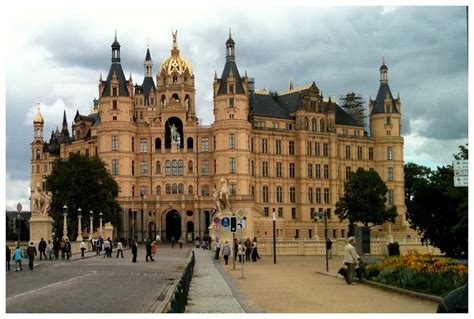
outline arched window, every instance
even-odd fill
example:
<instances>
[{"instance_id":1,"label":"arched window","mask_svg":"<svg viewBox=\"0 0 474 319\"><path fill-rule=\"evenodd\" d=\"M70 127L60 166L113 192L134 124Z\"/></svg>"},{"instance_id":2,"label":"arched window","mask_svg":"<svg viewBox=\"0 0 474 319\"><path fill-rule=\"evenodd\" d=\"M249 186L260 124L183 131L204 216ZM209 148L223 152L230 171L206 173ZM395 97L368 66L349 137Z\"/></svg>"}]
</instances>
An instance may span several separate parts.
<instances>
[{"instance_id":1,"label":"arched window","mask_svg":"<svg viewBox=\"0 0 474 319\"><path fill-rule=\"evenodd\" d=\"M188 150L192 150L193 148L193 138L191 137L190 136L187 140L187 148Z\"/></svg>"},{"instance_id":2,"label":"arched window","mask_svg":"<svg viewBox=\"0 0 474 319\"><path fill-rule=\"evenodd\" d=\"M166 184L166 194L171 194L171 185L170 184Z\"/></svg>"},{"instance_id":3,"label":"arched window","mask_svg":"<svg viewBox=\"0 0 474 319\"><path fill-rule=\"evenodd\" d=\"M155 141L155 151L161 150L161 138L156 138Z\"/></svg>"},{"instance_id":4,"label":"arched window","mask_svg":"<svg viewBox=\"0 0 474 319\"><path fill-rule=\"evenodd\" d=\"M193 173L193 163L192 161L188 161L188 173Z\"/></svg>"},{"instance_id":5,"label":"arched window","mask_svg":"<svg viewBox=\"0 0 474 319\"><path fill-rule=\"evenodd\" d=\"M321 132L325 132L325 123L323 119L321 119L320 122L320 130Z\"/></svg>"},{"instance_id":6,"label":"arched window","mask_svg":"<svg viewBox=\"0 0 474 319\"><path fill-rule=\"evenodd\" d=\"M172 96L172 100L177 101L175 102L179 102L179 95L176 93L175 92Z\"/></svg>"},{"instance_id":7,"label":"arched window","mask_svg":"<svg viewBox=\"0 0 474 319\"><path fill-rule=\"evenodd\" d=\"M39 160L40 158L41 153L40 149L36 149L36 159Z\"/></svg>"},{"instance_id":8,"label":"arched window","mask_svg":"<svg viewBox=\"0 0 474 319\"><path fill-rule=\"evenodd\" d=\"M166 166L166 176L171 176L171 161L169 160L167 160L165 164Z\"/></svg>"},{"instance_id":9,"label":"arched window","mask_svg":"<svg viewBox=\"0 0 474 319\"><path fill-rule=\"evenodd\" d=\"M193 194L193 187L194 186L190 185L188 187L188 194Z\"/></svg>"},{"instance_id":10,"label":"arched window","mask_svg":"<svg viewBox=\"0 0 474 319\"><path fill-rule=\"evenodd\" d=\"M172 184L172 194L177 194L178 190L177 192L177 184Z\"/></svg>"},{"instance_id":11,"label":"arched window","mask_svg":"<svg viewBox=\"0 0 474 319\"><path fill-rule=\"evenodd\" d=\"M165 95L162 95L160 101L161 107L164 108L166 104L166 99Z\"/></svg>"},{"instance_id":12,"label":"arched window","mask_svg":"<svg viewBox=\"0 0 474 319\"><path fill-rule=\"evenodd\" d=\"M178 176L183 176L184 166L184 162L181 160L179 160L178 163Z\"/></svg>"},{"instance_id":13,"label":"arched window","mask_svg":"<svg viewBox=\"0 0 474 319\"><path fill-rule=\"evenodd\" d=\"M177 162L178 161L174 160L172 162L172 176L177 176L178 174L178 167Z\"/></svg>"},{"instance_id":14,"label":"arched window","mask_svg":"<svg viewBox=\"0 0 474 319\"><path fill-rule=\"evenodd\" d=\"M316 119L313 118L312 121L312 131L317 131L317 123Z\"/></svg>"},{"instance_id":15,"label":"arched window","mask_svg":"<svg viewBox=\"0 0 474 319\"><path fill-rule=\"evenodd\" d=\"M159 186L156 186L156 195L161 195L161 186L157 185Z\"/></svg>"},{"instance_id":16,"label":"arched window","mask_svg":"<svg viewBox=\"0 0 474 319\"><path fill-rule=\"evenodd\" d=\"M309 123L308 118L304 118L304 130L308 130L309 127Z\"/></svg>"},{"instance_id":17,"label":"arched window","mask_svg":"<svg viewBox=\"0 0 474 319\"><path fill-rule=\"evenodd\" d=\"M160 161L156 161L155 173L157 174L161 174L161 163Z\"/></svg>"},{"instance_id":18,"label":"arched window","mask_svg":"<svg viewBox=\"0 0 474 319\"><path fill-rule=\"evenodd\" d=\"M178 187L178 194L184 194L184 186L183 184L179 184Z\"/></svg>"}]
</instances>

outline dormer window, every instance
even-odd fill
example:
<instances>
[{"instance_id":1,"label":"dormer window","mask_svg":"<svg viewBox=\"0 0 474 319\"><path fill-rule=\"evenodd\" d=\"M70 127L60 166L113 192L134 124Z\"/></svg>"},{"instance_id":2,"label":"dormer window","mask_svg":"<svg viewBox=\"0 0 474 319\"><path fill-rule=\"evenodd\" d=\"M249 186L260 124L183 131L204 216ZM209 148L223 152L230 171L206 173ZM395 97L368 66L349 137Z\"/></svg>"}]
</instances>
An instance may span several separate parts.
<instances>
[{"instance_id":1,"label":"dormer window","mask_svg":"<svg viewBox=\"0 0 474 319\"><path fill-rule=\"evenodd\" d=\"M112 90L113 92L113 96L118 96L117 92L117 88L115 86Z\"/></svg>"},{"instance_id":2,"label":"dormer window","mask_svg":"<svg viewBox=\"0 0 474 319\"><path fill-rule=\"evenodd\" d=\"M113 110L117 110L117 102L115 99L112 103L112 108Z\"/></svg>"},{"instance_id":3,"label":"dormer window","mask_svg":"<svg viewBox=\"0 0 474 319\"><path fill-rule=\"evenodd\" d=\"M229 98L229 107L232 108L234 107L234 98Z\"/></svg>"},{"instance_id":4,"label":"dormer window","mask_svg":"<svg viewBox=\"0 0 474 319\"><path fill-rule=\"evenodd\" d=\"M228 94L234 94L234 86L233 85L229 85L228 88Z\"/></svg>"}]
</instances>

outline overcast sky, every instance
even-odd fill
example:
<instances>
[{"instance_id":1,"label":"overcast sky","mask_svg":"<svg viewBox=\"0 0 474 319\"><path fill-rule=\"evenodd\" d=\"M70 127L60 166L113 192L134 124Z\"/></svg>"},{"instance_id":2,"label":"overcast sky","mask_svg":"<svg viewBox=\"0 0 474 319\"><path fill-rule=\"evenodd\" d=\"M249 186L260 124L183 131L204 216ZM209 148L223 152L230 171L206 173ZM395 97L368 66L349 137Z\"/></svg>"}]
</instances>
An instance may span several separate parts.
<instances>
[{"instance_id":1,"label":"overcast sky","mask_svg":"<svg viewBox=\"0 0 474 319\"><path fill-rule=\"evenodd\" d=\"M193 66L196 85L197 112L204 124L212 124L212 84L215 70L220 77L225 61L225 44L230 26L236 45L236 61L241 75L246 70L255 80L257 88L287 90L290 77L297 87L315 81L325 96L340 96L350 91L358 92L367 100L376 96L379 85L379 69L384 55L388 69L389 85L395 97L399 91L402 104L402 133L405 139L405 161L434 167L450 164L458 145L468 143L467 27L465 7L340 7L284 6L197 7L181 6L163 8L157 4L126 1L114 8L111 2L104 6L58 2L54 6L42 0L39 4L31 3L26 11L21 4L11 7L6 22L6 39L3 45L6 63L6 209L13 209L19 201L29 210L30 149L33 133L32 121L39 101L45 122L44 135L49 138L52 130L61 125L63 111L66 110L69 126L76 111L87 115L94 98L98 97L98 81L101 73L106 77L111 61L111 44L116 29L121 47L122 66L127 78L131 72L134 82L141 84L143 77L143 63L148 43L154 64L153 74L158 72L161 61L170 55L172 29L178 29L178 43L182 54Z\"/></svg>"}]
</instances>

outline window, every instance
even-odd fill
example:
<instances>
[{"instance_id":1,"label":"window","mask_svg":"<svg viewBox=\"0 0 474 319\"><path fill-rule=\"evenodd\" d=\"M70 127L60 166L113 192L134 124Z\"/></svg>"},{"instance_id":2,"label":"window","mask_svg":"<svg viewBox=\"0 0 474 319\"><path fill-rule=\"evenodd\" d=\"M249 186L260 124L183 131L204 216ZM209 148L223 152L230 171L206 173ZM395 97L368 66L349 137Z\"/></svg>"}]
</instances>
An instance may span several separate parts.
<instances>
[{"instance_id":1,"label":"window","mask_svg":"<svg viewBox=\"0 0 474 319\"><path fill-rule=\"evenodd\" d=\"M254 200L255 196L255 186L253 185L252 184L250 190L251 188L251 195Z\"/></svg>"},{"instance_id":2,"label":"window","mask_svg":"<svg viewBox=\"0 0 474 319\"><path fill-rule=\"evenodd\" d=\"M113 116L112 119L113 121L117 121L118 117L117 119L117 116Z\"/></svg>"},{"instance_id":3,"label":"window","mask_svg":"<svg viewBox=\"0 0 474 319\"><path fill-rule=\"evenodd\" d=\"M317 124L316 119L313 118L312 121L312 131L317 131Z\"/></svg>"},{"instance_id":4,"label":"window","mask_svg":"<svg viewBox=\"0 0 474 319\"><path fill-rule=\"evenodd\" d=\"M282 164L281 162L277 162L276 165L276 177L281 178L282 176Z\"/></svg>"},{"instance_id":5,"label":"window","mask_svg":"<svg viewBox=\"0 0 474 319\"><path fill-rule=\"evenodd\" d=\"M217 161L214 159L213 163L214 173L215 175L217 172Z\"/></svg>"},{"instance_id":6,"label":"window","mask_svg":"<svg viewBox=\"0 0 474 319\"><path fill-rule=\"evenodd\" d=\"M321 166L320 164L316 164L315 167L315 178L317 179L321 179Z\"/></svg>"},{"instance_id":7,"label":"window","mask_svg":"<svg viewBox=\"0 0 474 319\"><path fill-rule=\"evenodd\" d=\"M321 132L325 132L325 124L324 120L321 119L320 122L320 130Z\"/></svg>"},{"instance_id":8,"label":"window","mask_svg":"<svg viewBox=\"0 0 474 319\"><path fill-rule=\"evenodd\" d=\"M161 174L161 163L160 161L156 161L155 173L157 174Z\"/></svg>"},{"instance_id":9,"label":"window","mask_svg":"<svg viewBox=\"0 0 474 319\"><path fill-rule=\"evenodd\" d=\"M264 177L268 177L268 163L267 161L263 161L262 164L262 176Z\"/></svg>"},{"instance_id":10,"label":"window","mask_svg":"<svg viewBox=\"0 0 474 319\"><path fill-rule=\"evenodd\" d=\"M312 155L312 142L308 141L310 142L307 142L307 155L310 156Z\"/></svg>"},{"instance_id":11,"label":"window","mask_svg":"<svg viewBox=\"0 0 474 319\"><path fill-rule=\"evenodd\" d=\"M184 194L184 186L183 184L179 184L178 187L178 194Z\"/></svg>"},{"instance_id":12,"label":"window","mask_svg":"<svg viewBox=\"0 0 474 319\"><path fill-rule=\"evenodd\" d=\"M359 146L357 148L357 158L358 160L362 160L363 159L363 155L362 148L363 147Z\"/></svg>"},{"instance_id":13,"label":"window","mask_svg":"<svg viewBox=\"0 0 474 319\"><path fill-rule=\"evenodd\" d=\"M181 160L179 160L178 163L178 176L183 176L184 166L184 162Z\"/></svg>"},{"instance_id":14,"label":"window","mask_svg":"<svg viewBox=\"0 0 474 319\"><path fill-rule=\"evenodd\" d=\"M278 129L279 127L279 123L275 122L273 122L272 125L273 125L273 129Z\"/></svg>"},{"instance_id":15,"label":"window","mask_svg":"<svg viewBox=\"0 0 474 319\"><path fill-rule=\"evenodd\" d=\"M283 202L283 188L281 186L277 186L276 189L276 202L281 203Z\"/></svg>"},{"instance_id":16,"label":"window","mask_svg":"<svg viewBox=\"0 0 474 319\"><path fill-rule=\"evenodd\" d=\"M178 174L178 165L176 160L173 160L172 163L172 176L177 176Z\"/></svg>"},{"instance_id":17,"label":"window","mask_svg":"<svg viewBox=\"0 0 474 319\"><path fill-rule=\"evenodd\" d=\"M147 153L147 139L145 138L141 138L140 141L140 153Z\"/></svg>"},{"instance_id":18,"label":"window","mask_svg":"<svg viewBox=\"0 0 474 319\"><path fill-rule=\"evenodd\" d=\"M235 135L236 134L232 133L230 134L229 135L229 148L231 149L235 149L236 147L236 140Z\"/></svg>"},{"instance_id":19,"label":"window","mask_svg":"<svg viewBox=\"0 0 474 319\"><path fill-rule=\"evenodd\" d=\"M161 186L157 185L159 186L156 186L156 195L160 195L161 193Z\"/></svg>"},{"instance_id":20,"label":"window","mask_svg":"<svg viewBox=\"0 0 474 319\"><path fill-rule=\"evenodd\" d=\"M229 107L232 108L234 107L234 98L229 98Z\"/></svg>"},{"instance_id":21,"label":"window","mask_svg":"<svg viewBox=\"0 0 474 319\"><path fill-rule=\"evenodd\" d=\"M283 218L283 207L278 207L278 216L279 218Z\"/></svg>"},{"instance_id":22,"label":"window","mask_svg":"<svg viewBox=\"0 0 474 319\"><path fill-rule=\"evenodd\" d=\"M41 158L41 150L40 149L36 149L36 160L40 160Z\"/></svg>"},{"instance_id":23,"label":"window","mask_svg":"<svg viewBox=\"0 0 474 319\"><path fill-rule=\"evenodd\" d=\"M193 187L194 186L190 185L188 187L188 194L193 194Z\"/></svg>"},{"instance_id":24,"label":"window","mask_svg":"<svg viewBox=\"0 0 474 319\"><path fill-rule=\"evenodd\" d=\"M112 136L112 151L118 151L119 146L118 143L118 136Z\"/></svg>"},{"instance_id":25,"label":"window","mask_svg":"<svg viewBox=\"0 0 474 319\"><path fill-rule=\"evenodd\" d=\"M117 110L117 101L115 100L113 100L112 103L113 104L112 107L113 110Z\"/></svg>"},{"instance_id":26,"label":"window","mask_svg":"<svg viewBox=\"0 0 474 319\"><path fill-rule=\"evenodd\" d=\"M391 125L391 116L386 116L385 119L385 125Z\"/></svg>"},{"instance_id":27,"label":"window","mask_svg":"<svg viewBox=\"0 0 474 319\"><path fill-rule=\"evenodd\" d=\"M313 173L312 170L313 172L313 167L312 163L308 163L308 178L312 178L313 177Z\"/></svg>"},{"instance_id":28,"label":"window","mask_svg":"<svg viewBox=\"0 0 474 319\"><path fill-rule=\"evenodd\" d=\"M276 140L275 143L275 153L277 154L281 154L281 140Z\"/></svg>"},{"instance_id":29,"label":"window","mask_svg":"<svg viewBox=\"0 0 474 319\"><path fill-rule=\"evenodd\" d=\"M310 187L308 189L308 201L309 203L313 203L313 189L314 188Z\"/></svg>"},{"instance_id":30,"label":"window","mask_svg":"<svg viewBox=\"0 0 474 319\"><path fill-rule=\"evenodd\" d=\"M291 178L295 178L295 163L289 163L289 177Z\"/></svg>"},{"instance_id":31,"label":"window","mask_svg":"<svg viewBox=\"0 0 474 319\"><path fill-rule=\"evenodd\" d=\"M394 204L394 190L389 190L388 192L387 201L388 199L388 204L389 206L393 206Z\"/></svg>"},{"instance_id":32,"label":"window","mask_svg":"<svg viewBox=\"0 0 474 319\"><path fill-rule=\"evenodd\" d=\"M235 197L236 195L236 184L230 184L230 190L229 188L230 195L231 197Z\"/></svg>"},{"instance_id":33,"label":"window","mask_svg":"<svg viewBox=\"0 0 474 319\"><path fill-rule=\"evenodd\" d=\"M115 87L113 87L112 92L113 90L113 94L111 95L116 96L117 96L117 88Z\"/></svg>"},{"instance_id":34,"label":"window","mask_svg":"<svg viewBox=\"0 0 474 319\"><path fill-rule=\"evenodd\" d=\"M269 207L264 207L264 215L265 217L269 217Z\"/></svg>"},{"instance_id":35,"label":"window","mask_svg":"<svg viewBox=\"0 0 474 319\"><path fill-rule=\"evenodd\" d=\"M265 204L266 203L269 201L268 186L263 186L262 189L262 200Z\"/></svg>"},{"instance_id":36,"label":"window","mask_svg":"<svg viewBox=\"0 0 474 319\"><path fill-rule=\"evenodd\" d=\"M228 88L228 94L234 94L234 86L233 85L229 85Z\"/></svg>"},{"instance_id":37,"label":"window","mask_svg":"<svg viewBox=\"0 0 474 319\"><path fill-rule=\"evenodd\" d=\"M171 176L171 161L169 160L168 159L165 163L166 176Z\"/></svg>"},{"instance_id":38,"label":"window","mask_svg":"<svg viewBox=\"0 0 474 319\"><path fill-rule=\"evenodd\" d=\"M315 200L317 204L320 204L321 202L321 188L316 188L315 191Z\"/></svg>"},{"instance_id":39,"label":"window","mask_svg":"<svg viewBox=\"0 0 474 319\"><path fill-rule=\"evenodd\" d=\"M345 179L348 180L350 179L351 173L351 168L350 166L346 166L345 171Z\"/></svg>"},{"instance_id":40,"label":"window","mask_svg":"<svg viewBox=\"0 0 474 319\"><path fill-rule=\"evenodd\" d=\"M326 164L324 166L324 179L329 179L329 166L330 165Z\"/></svg>"},{"instance_id":41,"label":"window","mask_svg":"<svg viewBox=\"0 0 474 319\"><path fill-rule=\"evenodd\" d=\"M297 214L296 210L296 207L292 207L291 210L292 219L296 219L296 212Z\"/></svg>"},{"instance_id":42,"label":"window","mask_svg":"<svg viewBox=\"0 0 474 319\"><path fill-rule=\"evenodd\" d=\"M315 154L316 156L320 156L320 144L321 143L317 142L315 144Z\"/></svg>"},{"instance_id":43,"label":"window","mask_svg":"<svg viewBox=\"0 0 474 319\"><path fill-rule=\"evenodd\" d=\"M268 149L267 148L267 139L263 138L261 141L261 152L263 153L267 153Z\"/></svg>"},{"instance_id":44,"label":"window","mask_svg":"<svg viewBox=\"0 0 474 319\"><path fill-rule=\"evenodd\" d=\"M135 144L134 142L135 140L133 136L131 139L131 151L134 152L134 148ZM97 155L97 152L96 153Z\"/></svg>"},{"instance_id":45,"label":"window","mask_svg":"<svg viewBox=\"0 0 474 319\"><path fill-rule=\"evenodd\" d=\"M136 186L132 185L131 190L131 196L134 197L135 195L135 187Z\"/></svg>"},{"instance_id":46,"label":"window","mask_svg":"<svg viewBox=\"0 0 474 319\"><path fill-rule=\"evenodd\" d=\"M388 146L387 149L387 160L393 160L393 150L391 146Z\"/></svg>"},{"instance_id":47,"label":"window","mask_svg":"<svg viewBox=\"0 0 474 319\"><path fill-rule=\"evenodd\" d=\"M236 168L236 159L235 157L231 157L230 159L229 157L229 170L230 174L235 174Z\"/></svg>"},{"instance_id":48,"label":"window","mask_svg":"<svg viewBox=\"0 0 474 319\"><path fill-rule=\"evenodd\" d=\"M142 176L146 176L148 175L148 171L147 162L145 161L140 161L140 175Z\"/></svg>"},{"instance_id":49,"label":"window","mask_svg":"<svg viewBox=\"0 0 474 319\"><path fill-rule=\"evenodd\" d=\"M290 197L290 203L296 203L296 188L294 187L290 187L290 193L289 191Z\"/></svg>"},{"instance_id":50,"label":"window","mask_svg":"<svg viewBox=\"0 0 474 319\"><path fill-rule=\"evenodd\" d=\"M143 196L148 194L148 188L145 186L140 186L140 195Z\"/></svg>"},{"instance_id":51,"label":"window","mask_svg":"<svg viewBox=\"0 0 474 319\"><path fill-rule=\"evenodd\" d=\"M117 176L118 174L118 168L119 170L118 164L118 160L114 159L113 161L112 159L112 175Z\"/></svg>"},{"instance_id":52,"label":"window","mask_svg":"<svg viewBox=\"0 0 474 319\"><path fill-rule=\"evenodd\" d=\"M193 173L193 163L192 161L188 161L188 173Z\"/></svg>"},{"instance_id":53,"label":"window","mask_svg":"<svg viewBox=\"0 0 474 319\"><path fill-rule=\"evenodd\" d=\"M255 165L253 160L251 160L250 162L251 166L250 164L250 170L251 176L254 176L255 170Z\"/></svg>"},{"instance_id":54,"label":"window","mask_svg":"<svg viewBox=\"0 0 474 319\"><path fill-rule=\"evenodd\" d=\"M323 156L325 157L329 157L328 145L327 143L323 143Z\"/></svg>"},{"instance_id":55,"label":"window","mask_svg":"<svg viewBox=\"0 0 474 319\"><path fill-rule=\"evenodd\" d=\"M254 152L254 140L252 137L250 140L250 148L251 152Z\"/></svg>"},{"instance_id":56,"label":"window","mask_svg":"<svg viewBox=\"0 0 474 319\"><path fill-rule=\"evenodd\" d=\"M203 152L208 152L209 150L208 137L202 137L201 140L201 148Z\"/></svg>"},{"instance_id":57,"label":"window","mask_svg":"<svg viewBox=\"0 0 474 319\"><path fill-rule=\"evenodd\" d=\"M393 181L393 169L392 167L388 167L387 170L387 180L389 181Z\"/></svg>"},{"instance_id":58,"label":"window","mask_svg":"<svg viewBox=\"0 0 474 319\"><path fill-rule=\"evenodd\" d=\"M203 160L201 163L201 171L202 175L207 176L209 176L209 161L207 160Z\"/></svg>"},{"instance_id":59,"label":"window","mask_svg":"<svg viewBox=\"0 0 474 319\"><path fill-rule=\"evenodd\" d=\"M374 160L374 156L373 147L369 147L369 160Z\"/></svg>"},{"instance_id":60,"label":"window","mask_svg":"<svg viewBox=\"0 0 474 319\"><path fill-rule=\"evenodd\" d=\"M166 184L165 188L166 194L171 194L172 191L171 186L170 184Z\"/></svg>"},{"instance_id":61,"label":"window","mask_svg":"<svg viewBox=\"0 0 474 319\"><path fill-rule=\"evenodd\" d=\"M329 204L330 200L329 199L329 188L324 188L324 204Z\"/></svg>"},{"instance_id":62,"label":"window","mask_svg":"<svg viewBox=\"0 0 474 319\"><path fill-rule=\"evenodd\" d=\"M207 185L203 185L201 188L201 192L202 196L209 196L209 186Z\"/></svg>"},{"instance_id":63,"label":"window","mask_svg":"<svg viewBox=\"0 0 474 319\"><path fill-rule=\"evenodd\" d=\"M131 175L134 176L135 176L135 163L132 159L131 164Z\"/></svg>"},{"instance_id":64,"label":"window","mask_svg":"<svg viewBox=\"0 0 474 319\"><path fill-rule=\"evenodd\" d=\"M350 159L351 157L351 152L350 145L346 145L345 148L345 157L346 159Z\"/></svg>"},{"instance_id":65,"label":"window","mask_svg":"<svg viewBox=\"0 0 474 319\"><path fill-rule=\"evenodd\" d=\"M294 141L289 141L289 155L294 155L295 153Z\"/></svg>"}]
</instances>

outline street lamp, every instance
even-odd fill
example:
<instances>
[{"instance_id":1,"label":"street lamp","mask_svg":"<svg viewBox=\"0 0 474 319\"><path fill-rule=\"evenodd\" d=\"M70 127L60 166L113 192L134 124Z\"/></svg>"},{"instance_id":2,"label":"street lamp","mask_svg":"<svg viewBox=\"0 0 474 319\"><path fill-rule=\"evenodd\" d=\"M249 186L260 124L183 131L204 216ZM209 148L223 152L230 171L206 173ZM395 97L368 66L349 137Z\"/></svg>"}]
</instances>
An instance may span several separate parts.
<instances>
[{"instance_id":1,"label":"street lamp","mask_svg":"<svg viewBox=\"0 0 474 319\"><path fill-rule=\"evenodd\" d=\"M275 208L273 208L272 215L273 233L273 259L275 265L276 263L276 217Z\"/></svg>"},{"instance_id":2,"label":"street lamp","mask_svg":"<svg viewBox=\"0 0 474 319\"><path fill-rule=\"evenodd\" d=\"M92 238L93 236L93 212L91 209L89 213L90 215L90 223L89 227L90 229L90 233L89 237Z\"/></svg>"},{"instance_id":3,"label":"street lamp","mask_svg":"<svg viewBox=\"0 0 474 319\"><path fill-rule=\"evenodd\" d=\"M64 240L67 236L68 238L67 231L67 209L68 209L67 205L64 205L63 208L63 215L64 219L63 224L63 238Z\"/></svg>"},{"instance_id":4,"label":"street lamp","mask_svg":"<svg viewBox=\"0 0 474 319\"><path fill-rule=\"evenodd\" d=\"M327 244L328 238L327 219L327 209L323 210L325 211L318 212L314 211L313 214L313 218L317 221L316 217L324 217L325 233L325 242L324 247L325 245L326 259L326 270L328 273L328 253Z\"/></svg>"},{"instance_id":5,"label":"street lamp","mask_svg":"<svg viewBox=\"0 0 474 319\"><path fill-rule=\"evenodd\" d=\"M82 241L83 240L82 235L82 227L81 223L82 219L82 209L80 208L78 208L78 235L76 240L78 241Z\"/></svg>"},{"instance_id":6,"label":"street lamp","mask_svg":"<svg viewBox=\"0 0 474 319\"><path fill-rule=\"evenodd\" d=\"M99 234L102 235L102 217L103 215L101 211L99 214L99 223L100 221L99 230Z\"/></svg>"}]
</instances>

